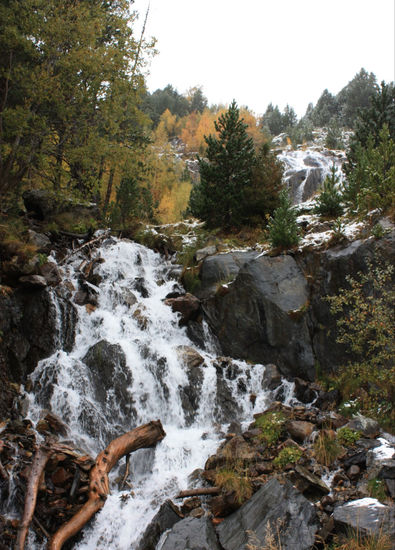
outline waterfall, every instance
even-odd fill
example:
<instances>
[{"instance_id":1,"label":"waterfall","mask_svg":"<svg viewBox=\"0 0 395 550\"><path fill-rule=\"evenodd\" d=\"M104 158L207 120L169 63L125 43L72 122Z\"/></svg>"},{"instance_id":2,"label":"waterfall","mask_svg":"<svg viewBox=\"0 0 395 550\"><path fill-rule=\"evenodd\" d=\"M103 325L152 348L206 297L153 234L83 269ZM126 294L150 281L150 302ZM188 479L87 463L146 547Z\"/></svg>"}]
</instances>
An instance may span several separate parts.
<instances>
[{"instance_id":1,"label":"waterfall","mask_svg":"<svg viewBox=\"0 0 395 550\"><path fill-rule=\"evenodd\" d=\"M312 198L321 186L325 178L330 172L333 163L335 164L339 180L342 181L344 176L341 169L345 156L344 152L325 150L318 150L313 147L296 150L285 150L278 155L278 159L284 164L284 174L283 178L289 189L294 204L299 204Z\"/></svg>"},{"instance_id":2,"label":"waterfall","mask_svg":"<svg viewBox=\"0 0 395 550\"><path fill-rule=\"evenodd\" d=\"M178 491L191 486L189 476L195 469L204 467L206 459L215 452L229 422L234 419L248 425L254 413L264 410L274 396L264 388L263 375L266 368L262 365L250 365L243 361L218 361L214 352L215 348L205 328L208 344L206 349L199 349L189 340L185 328L179 327L179 315L163 302L167 295L181 289L171 276L173 265L149 249L127 240L109 239L94 253L103 259L96 264L95 272L101 282L88 288L96 295L97 309L78 306L78 320L75 344L69 352L58 350L50 357L40 362L32 375L33 390L30 396L30 415L33 421L38 420L41 408L49 408L63 419L70 428L72 441L95 456L111 439L134 427L152 420L160 419L167 435L155 449L138 450L131 457L131 489L119 493L115 482L122 464L111 473L112 493L90 527L85 529L82 539L75 547L80 550L110 549L115 550L128 550L136 548L141 534L160 505L166 498L174 498ZM77 255L64 268L64 283L74 290L78 288L79 266L83 258ZM188 365L183 355L185 348L201 355L201 365ZM288 395L292 388L285 384L283 390ZM41 546L31 541L31 547L38 550Z\"/></svg>"}]
</instances>

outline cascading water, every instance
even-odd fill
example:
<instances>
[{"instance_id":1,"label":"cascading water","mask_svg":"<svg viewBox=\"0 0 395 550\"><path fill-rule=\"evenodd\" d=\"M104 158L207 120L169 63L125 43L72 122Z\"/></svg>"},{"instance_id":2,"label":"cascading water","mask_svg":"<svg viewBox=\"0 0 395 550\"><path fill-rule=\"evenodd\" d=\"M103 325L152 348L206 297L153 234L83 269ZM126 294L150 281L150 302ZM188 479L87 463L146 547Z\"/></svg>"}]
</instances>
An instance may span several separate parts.
<instances>
[{"instance_id":1,"label":"cascading water","mask_svg":"<svg viewBox=\"0 0 395 550\"><path fill-rule=\"evenodd\" d=\"M128 550L135 548L142 533L161 503L189 486L188 476L196 469L203 467L207 457L215 452L221 437L221 432L232 419L244 422L251 421L253 413L267 408L272 396L263 386L264 365L249 365L242 361L232 361L230 366L222 367L210 345L204 350L196 348L187 337L185 329L178 327L179 316L163 303L166 295L177 290L178 284L170 278L171 264L149 249L129 241L110 239L95 252L105 261L97 265L96 272L101 278L100 286L90 288L97 296L97 309L88 311L83 305L78 307L79 318L75 343L71 352L58 351L49 358L40 362L32 376L33 390L31 395L30 416L37 421L42 407L48 407L68 424L74 441L94 456L108 444L111 439L134 427L155 419L161 419L167 436L155 449L141 450L132 455L131 480L133 491L113 492L108 498L103 509L75 547L81 550L109 549ZM77 288L81 257L76 256L64 269L64 276ZM185 350L199 352L204 361L201 365L190 365L185 358ZM31 541L31 548L41 548L38 544ZM117 474L116 470L112 474L113 486ZM250 399L252 393L256 395L256 401ZM285 392L293 389L285 385Z\"/></svg>"},{"instance_id":2,"label":"cascading water","mask_svg":"<svg viewBox=\"0 0 395 550\"><path fill-rule=\"evenodd\" d=\"M318 150L311 147L306 149L294 150L286 150L279 154L278 158L284 165L284 182L288 185L292 199L294 204L298 204L310 199L322 185L325 178L330 172L332 165L335 164L337 173L341 182L343 178L343 174L341 169L345 156L343 152L335 152L328 150Z\"/></svg>"}]
</instances>

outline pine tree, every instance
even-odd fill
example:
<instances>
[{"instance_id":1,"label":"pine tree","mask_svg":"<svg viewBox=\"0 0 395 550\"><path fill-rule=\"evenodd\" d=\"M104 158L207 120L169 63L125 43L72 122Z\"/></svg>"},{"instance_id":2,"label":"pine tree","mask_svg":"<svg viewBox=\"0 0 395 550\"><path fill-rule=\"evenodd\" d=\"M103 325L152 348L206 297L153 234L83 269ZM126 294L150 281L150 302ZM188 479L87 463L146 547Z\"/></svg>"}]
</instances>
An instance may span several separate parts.
<instances>
[{"instance_id":1,"label":"pine tree","mask_svg":"<svg viewBox=\"0 0 395 550\"><path fill-rule=\"evenodd\" d=\"M338 188L339 186L339 178L336 172L336 167L333 163L330 174L325 179L323 185L323 189L317 199L317 205L314 211L321 216L338 217L343 214L343 207L341 203L342 199L342 195Z\"/></svg>"},{"instance_id":2,"label":"pine tree","mask_svg":"<svg viewBox=\"0 0 395 550\"><path fill-rule=\"evenodd\" d=\"M245 191L251 183L252 172L255 156L253 141L248 136L246 130L247 126L239 116L239 110L235 101L233 101L227 112L219 116L214 126L219 136L213 135L205 136L207 147L206 155L208 160L198 157L200 173L200 183L195 185L191 193L189 209L192 214L204 220L209 227L236 227L241 225L245 212Z\"/></svg>"},{"instance_id":3,"label":"pine tree","mask_svg":"<svg viewBox=\"0 0 395 550\"><path fill-rule=\"evenodd\" d=\"M280 194L280 205L274 212L274 214L270 221L268 226L269 232L269 240L272 247L286 249L298 244L300 237L298 225L296 220L297 216L297 213L294 207L293 207L287 190L283 189Z\"/></svg>"}]
</instances>

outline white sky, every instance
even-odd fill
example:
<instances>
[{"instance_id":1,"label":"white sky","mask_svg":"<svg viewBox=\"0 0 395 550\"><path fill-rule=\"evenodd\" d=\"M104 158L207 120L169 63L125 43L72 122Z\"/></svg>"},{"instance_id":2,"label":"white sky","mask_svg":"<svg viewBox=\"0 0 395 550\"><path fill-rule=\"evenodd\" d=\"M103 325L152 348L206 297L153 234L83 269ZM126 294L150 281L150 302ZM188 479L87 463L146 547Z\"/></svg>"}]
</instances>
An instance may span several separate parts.
<instances>
[{"instance_id":1,"label":"white sky","mask_svg":"<svg viewBox=\"0 0 395 550\"><path fill-rule=\"evenodd\" d=\"M159 54L151 61L147 81L151 92L170 83L181 93L193 86L201 85L209 103L229 103L235 98L239 106L246 105L258 114L262 114L270 101L283 109L287 103L293 106L299 116L303 115L309 102L315 103L325 88L334 94L347 84L362 67L375 74L378 80L392 81L395 77L394 58L394 0L150 0L150 12L145 36L156 36ZM142 22L149 0L135 0L132 8L138 11Z\"/></svg>"}]
</instances>

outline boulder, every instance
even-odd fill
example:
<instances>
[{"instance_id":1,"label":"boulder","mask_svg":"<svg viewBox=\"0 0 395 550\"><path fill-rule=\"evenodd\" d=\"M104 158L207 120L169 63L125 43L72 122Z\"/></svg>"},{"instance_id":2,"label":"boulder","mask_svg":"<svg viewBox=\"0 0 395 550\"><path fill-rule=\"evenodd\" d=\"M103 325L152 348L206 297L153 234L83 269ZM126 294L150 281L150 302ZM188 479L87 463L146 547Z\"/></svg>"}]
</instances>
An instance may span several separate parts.
<instances>
[{"instance_id":1,"label":"boulder","mask_svg":"<svg viewBox=\"0 0 395 550\"><path fill-rule=\"evenodd\" d=\"M236 512L226 518L217 528L220 543L224 550L246 550L248 543L255 544L259 548L268 546L270 538L276 538L278 531L280 535L280 541L277 541L282 550L307 550L313 547L315 536L319 528L319 522L313 505L286 480L280 482L277 478L272 478L264 485Z\"/></svg>"},{"instance_id":2,"label":"boulder","mask_svg":"<svg viewBox=\"0 0 395 550\"><path fill-rule=\"evenodd\" d=\"M254 251L242 251L240 252L232 252L224 254L217 254L205 258L201 267L200 273L201 285L197 294L199 298L203 299L208 297L214 295L220 282L233 280L237 275L241 267L247 262L257 257L258 253Z\"/></svg>"},{"instance_id":3,"label":"boulder","mask_svg":"<svg viewBox=\"0 0 395 550\"><path fill-rule=\"evenodd\" d=\"M195 254L195 259L198 263L199 262L208 256L214 255L217 251L217 247L215 245L211 245L206 247L202 249L197 250Z\"/></svg>"},{"instance_id":4,"label":"boulder","mask_svg":"<svg viewBox=\"0 0 395 550\"><path fill-rule=\"evenodd\" d=\"M308 306L309 296L307 282L302 272L297 265L293 257L286 255L277 257L261 256L251 260L240 269L236 278L225 295L216 295L203 302L203 309L210 326L218 338L223 352L233 357L247 359L265 364L271 362L275 363L283 373L311 379L315 379L314 358L305 312ZM218 257L214 256L203 261L203 273L206 262Z\"/></svg>"},{"instance_id":5,"label":"boulder","mask_svg":"<svg viewBox=\"0 0 395 550\"><path fill-rule=\"evenodd\" d=\"M176 351L177 355L182 362L190 369L198 367L204 362L204 358L193 348L189 346L177 346Z\"/></svg>"},{"instance_id":6,"label":"boulder","mask_svg":"<svg viewBox=\"0 0 395 550\"><path fill-rule=\"evenodd\" d=\"M179 324L183 326L187 325L190 320L195 320L198 316L200 309L200 300L188 292L184 295L176 298L169 298L165 300L165 304L170 306L174 312L179 312L181 316Z\"/></svg>"},{"instance_id":7,"label":"boulder","mask_svg":"<svg viewBox=\"0 0 395 550\"><path fill-rule=\"evenodd\" d=\"M167 500L162 505L147 527L143 535L137 548L137 550L155 550L158 542L161 536L166 530L170 529L178 522L182 519L176 506L169 500Z\"/></svg>"},{"instance_id":8,"label":"boulder","mask_svg":"<svg viewBox=\"0 0 395 550\"><path fill-rule=\"evenodd\" d=\"M175 524L171 530L161 539L161 550L220 550L214 529L209 519L205 517L201 518L186 518Z\"/></svg>"},{"instance_id":9,"label":"boulder","mask_svg":"<svg viewBox=\"0 0 395 550\"><path fill-rule=\"evenodd\" d=\"M261 457L254 448L254 447L247 443L241 435L238 435L233 437L229 440L222 444L216 454L209 457L206 462L205 469L210 470L227 466L227 467L238 466L248 467L250 463L254 463Z\"/></svg>"},{"instance_id":10,"label":"boulder","mask_svg":"<svg viewBox=\"0 0 395 550\"><path fill-rule=\"evenodd\" d=\"M92 384L96 400L102 404L107 403L111 410L112 406L110 397L113 395L114 405L126 414L131 411L131 396L129 390L133 380L131 370L127 365L125 355L120 345L116 344L111 344L105 340L101 340L90 348L82 360L89 369Z\"/></svg>"},{"instance_id":11,"label":"boulder","mask_svg":"<svg viewBox=\"0 0 395 550\"><path fill-rule=\"evenodd\" d=\"M318 477L304 467L297 464L292 472L291 472L286 476L293 484L305 497L314 502L321 499L324 496L329 494L330 490L326 484Z\"/></svg>"},{"instance_id":12,"label":"boulder","mask_svg":"<svg viewBox=\"0 0 395 550\"><path fill-rule=\"evenodd\" d=\"M364 535L379 534L380 532L395 537L395 511L394 507L384 505L376 499L370 498L364 498L362 499L354 500L342 505L335 507L333 515L336 526L341 529L347 531L351 529L357 530L360 534Z\"/></svg>"},{"instance_id":13,"label":"boulder","mask_svg":"<svg viewBox=\"0 0 395 550\"><path fill-rule=\"evenodd\" d=\"M34 289L38 289L39 290L44 288L47 286L47 282L45 278L43 276L37 275L26 275L28 276L23 276L19 278L19 282L26 288Z\"/></svg>"},{"instance_id":14,"label":"boulder","mask_svg":"<svg viewBox=\"0 0 395 550\"><path fill-rule=\"evenodd\" d=\"M47 262L40 266L39 271L40 275L44 278L48 286L57 286L61 282L62 278L60 271L56 264L52 262Z\"/></svg>"},{"instance_id":15,"label":"boulder","mask_svg":"<svg viewBox=\"0 0 395 550\"><path fill-rule=\"evenodd\" d=\"M43 189L33 189L26 191L22 195L27 212L40 220L47 219L61 213L70 212L77 218L85 217L90 218L98 218L100 214L98 207L95 203L77 203L73 200L64 197L60 198L50 191Z\"/></svg>"},{"instance_id":16,"label":"boulder","mask_svg":"<svg viewBox=\"0 0 395 550\"><path fill-rule=\"evenodd\" d=\"M281 373L276 365L271 364L267 364L264 371L263 378L263 389L275 390L281 385L282 381L282 377Z\"/></svg>"},{"instance_id":17,"label":"boulder","mask_svg":"<svg viewBox=\"0 0 395 550\"><path fill-rule=\"evenodd\" d=\"M374 439L379 435L380 431L380 427L377 421L374 420L367 417L362 416L361 414L357 414L354 418L347 423L345 427L346 427L359 432L365 437Z\"/></svg>"},{"instance_id":18,"label":"boulder","mask_svg":"<svg viewBox=\"0 0 395 550\"><path fill-rule=\"evenodd\" d=\"M289 420L286 424L286 429L292 438L302 443L311 435L315 428L315 425L310 422L294 420Z\"/></svg>"},{"instance_id":19,"label":"boulder","mask_svg":"<svg viewBox=\"0 0 395 550\"><path fill-rule=\"evenodd\" d=\"M51 242L49 238L44 234L42 233L38 233L32 230L28 230L29 239L37 248L40 252L48 252L51 246Z\"/></svg>"}]
</instances>

